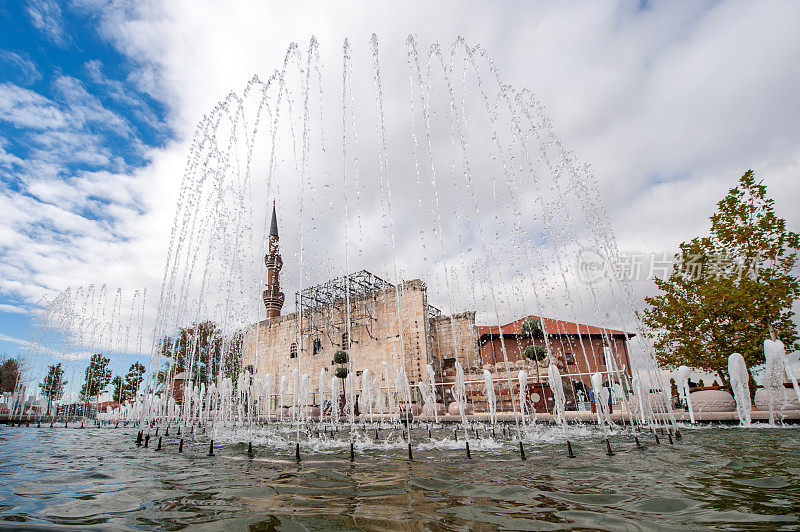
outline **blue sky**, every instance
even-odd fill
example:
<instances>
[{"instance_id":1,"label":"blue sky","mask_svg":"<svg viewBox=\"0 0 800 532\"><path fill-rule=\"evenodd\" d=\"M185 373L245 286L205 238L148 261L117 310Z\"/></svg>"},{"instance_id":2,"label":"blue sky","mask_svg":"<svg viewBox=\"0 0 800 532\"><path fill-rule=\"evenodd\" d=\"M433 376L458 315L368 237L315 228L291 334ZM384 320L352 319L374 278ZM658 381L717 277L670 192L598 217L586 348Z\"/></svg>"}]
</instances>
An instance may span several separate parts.
<instances>
[{"instance_id":1,"label":"blue sky","mask_svg":"<svg viewBox=\"0 0 800 532\"><path fill-rule=\"evenodd\" d=\"M4 2L0 8L3 30L0 34L0 170L4 199L29 213L29 217L13 219L0 242L0 263L4 272L0 296L0 351L12 355L24 350L33 301L57 288L47 279L38 280L26 261L47 258L48 251L56 251L65 246L80 246L80 232L87 230L106 231L108 239L124 241L127 237L110 206L122 204L134 212L142 212L136 194L119 194L102 185L101 175L129 175L150 162L149 151L163 146L172 133L165 117L166 107L142 80L135 65L97 32L97 15L68 3L33 2ZM30 282L21 284L19 274L32 273ZM22 246L30 245L30 254L13 253Z\"/></svg>"},{"instance_id":2,"label":"blue sky","mask_svg":"<svg viewBox=\"0 0 800 532\"><path fill-rule=\"evenodd\" d=\"M341 40L351 38L357 70L373 32L379 34L387 65L399 59L401 68L384 68L388 85L393 74L406 85L405 40L412 33L425 46L433 42L450 43L459 35L484 46L508 83L532 90L544 104L563 143L592 168L602 190L619 249L657 254L674 251L679 243L705 231L716 202L746 169L754 168L776 200L777 211L795 231L800 227L800 128L800 70L795 67L800 42L800 3L735 0L712 2L472 2L468 0L382 4L367 1L313 2L67 0L0 3L0 354L24 351L31 314L43 296L52 297L67 288L106 283L130 293L148 288L148 317L154 314L186 155L197 123L231 90L240 90L255 73L265 80L281 62L290 41L305 45L313 34L321 44L322 61L331 74L341 65ZM398 242L415 242L416 230L402 233L414 216L397 215ZM412 244L401 250L400 263L412 271L420 255ZM281 221L281 236L287 243L296 240L296 225L286 216ZM407 99L387 100L387 115L408 113ZM652 282L634 284L637 298L652 292ZM396 175L414 171L394 159ZM371 70L355 71L355 79L371 80ZM389 139L407 138L407 131L388 131ZM392 200L414 202L399 188Z\"/></svg>"}]
</instances>

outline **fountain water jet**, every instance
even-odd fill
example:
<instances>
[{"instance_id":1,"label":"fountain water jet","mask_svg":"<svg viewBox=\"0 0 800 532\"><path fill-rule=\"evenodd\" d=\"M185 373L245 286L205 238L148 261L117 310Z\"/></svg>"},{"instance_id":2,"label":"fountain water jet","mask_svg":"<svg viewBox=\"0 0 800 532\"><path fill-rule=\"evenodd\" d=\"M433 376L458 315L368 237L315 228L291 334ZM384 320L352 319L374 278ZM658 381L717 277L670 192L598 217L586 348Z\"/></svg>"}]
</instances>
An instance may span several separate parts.
<instances>
[{"instance_id":1,"label":"fountain water jet","mask_svg":"<svg viewBox=\"0 0 800 532\"><path fill-rule=\"evenodd\" d=\"M356 423L372 420L377 401L379 428L387 427L383 405L388 404L389 428L411 439L410 415L418 393L439 427L437 393L443 402L451 389L467 437L470 409L480 408L481 364L492 368L482 372L489 422L536 420L536 408L529 400L529 375L520 361L510 360L502 333L498 355L491 361L465 348L457 330L456 312L465 308L493 314L499 328L502 316L540 307L560 308L538 274L564 279L564 304L572 312L586 304L602 317L593 285L582 302L577 287L567 282L572 248L583 243L570 223L569 207L586 215L592 245L614 254L613 235L605 230L601 207L591 202L594 183L559 143L533 95L504 84L486 52L459 39L448 54L435 45L426 56L413 38L407 41L413 152L392 161L413 177L403 181L414 201L392 194L386 125L377 38L372 38L377 158L380 191L359 182L359 161L371 161L359 144L357 75L352 70L350 44L343 46L341 155L329 148L323 125L327 119L317 41L312 39L306 55L293 43L280 67L266 82L254 77L242 93L233 93L202 120L192 144L181 189L158 308L145 393L113 415L116 419L135 420L140 427L174 423L194 438L209 422L216 441L260 438L300 438L300 426L336 433L341 409L340 381L321 368L316 383L304 371L316 375L313 356L318 355L311 331L351 354L344 386L346 416L351 426L351 444ZM368 261L373 254L363 245L372 230L386 247L384 271L393 272L396 313L386 331L376 332L352 312L357 306L349 292L334 303L341 315L321 325L298 306L296 331L282 339L293 364L266 364L275 356L251 330L261 328L264 308L248 297L263 285L263 269L251 255L264 250L268 213L260 210L277 197L297 215L291 228L294 264L299 294L316 277L349 272L350 260ZM397 250L408 246L412 233L423 263L436 262L426 270L431 292L446 300L450 313L438 322L452 342L445 367L442 347L420 365L406 364L406 354L433 348L409 326L415 317L399 305L400 272L409 270ZM219 323L221 350L253 353L251 368L213 359L213 350L201 349L197 330L185 334L183 325L206 320ZM384 334L398 345L384 350L385 399L379 377L381 365L367 369L353 364L363 345ZM554 417L565 425L564 393L557 368L551 363L547 373L555 401ZM528 223L522 213L529 179L538 192L532 209L542 222ZM622 379L610 348L603 352L609 380ZM395 227L392 200L397 208L423 214ZM486 128L489 163L478 163L481 142L473 134ZM502 220L499 198L508 196L514 220ZM584 345L582 336L577 339L586 361L604 362ZM344 236L323 227L325 220L340 220ZM316 385L320 414L313 413L310 396ZM439 138L448 140L452 153L438 154ZM175 388L172 378L183 370L189 376ZM478 113L470 113L471 97L485 108ZM546 246L530 246L532 234L540 235ZM627 302L625 293L611 298L616 307ZM532 296L515 280L528 277ZM642 416L650 399L639 393ZM600 413L607 407L598 387ZM270 315L271 325L289 316ZM353 412L360 392L360 417ZM319 106L319 124L310 118ZM263 169L257 156L268 153ZM483 181L472 178L483 173L492 177ZM377 225L363 230L362 219ZM443 374L455 367L455 380ZM424 317L424 331L435 315ZM276 253L266 266L275 269ZM575 195L561 193L565 184ZM550 350L549 330L543 344ZM291 394L291 417L286 415ZM181 342L192 347L181 352ZM440 249L430 254L431 243Z\"/></svg>"},{"instance_id":2,"label":"fountain water jet","mask_svg":"<svg viewBox=\"0 0 800 532\"><path fill-rule=\"evenodd\" d=\"M751 401L749 385L749 374L743 356L738 353L732 353L728 359L728 369L729 379L736 403L737 415L742 426L749 426L751 423Z\"/></svg>"},{"instance_id":3,"label":"fountain water jet","mask_svg":"<svg viewBox=\"0 0 800 532\"><path fill-rule=\"evenodd\" d=\"M688 384L691 370L686 366L680 366L677 371L677 376L678 388L682 398L683 398L687 405L691 423L695 424L696 422L692 406L691 396Z\"/></svg>"}]
</instances>

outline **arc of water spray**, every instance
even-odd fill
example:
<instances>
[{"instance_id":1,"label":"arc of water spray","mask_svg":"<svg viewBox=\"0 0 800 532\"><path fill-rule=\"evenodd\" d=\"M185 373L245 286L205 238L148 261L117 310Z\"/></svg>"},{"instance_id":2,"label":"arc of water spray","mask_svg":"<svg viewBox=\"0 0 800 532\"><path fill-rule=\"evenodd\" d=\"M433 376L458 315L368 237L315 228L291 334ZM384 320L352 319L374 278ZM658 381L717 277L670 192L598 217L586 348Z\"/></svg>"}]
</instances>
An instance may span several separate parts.
<instances>
[{"instance_id":1,"label":"arc of water spray","mask_svg":"<svg viewBox=\"0 0 800 532\"><path fill-rule=\"evenodd\" d=\"M689 412L690 421L694 425L696 422L693 410L690 391L688 386L688 382L691 370L686 366L680 366L677 372L677 376L679 384L679 388L682 392L683 397L686 401Z\"/></svg>"}]
</instances>

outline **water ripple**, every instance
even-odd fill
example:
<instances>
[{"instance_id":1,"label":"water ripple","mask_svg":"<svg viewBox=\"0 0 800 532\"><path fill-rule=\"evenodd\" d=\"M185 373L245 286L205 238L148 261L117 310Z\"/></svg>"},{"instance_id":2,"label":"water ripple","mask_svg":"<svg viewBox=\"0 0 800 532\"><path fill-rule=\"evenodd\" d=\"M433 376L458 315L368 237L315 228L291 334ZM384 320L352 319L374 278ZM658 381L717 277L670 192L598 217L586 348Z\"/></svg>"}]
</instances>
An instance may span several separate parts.
<instances>
[{"instance_id":1,"label":"water ripple","mask_svg":"<svg viewBox=\"0 0 800 532\"><path fill-rule=\"evenodd\" d=\"M363 436L358 440L356 462L349 462L348 443L303 445L303 462L295 463L290 439L264 437L253 460L245 457L246 445L229 443L219 446L213 459L206 456L208 440L185 439L185 453L177 454L178 440L163 439L163 452L134 447L134 432L121 429L70 429L52 430L0 427L0 529L71 527L86 529L196 528L268 530L272 528L349 529L492 529L551 530L568 528L644 530L690 528L800 528L796 501L800 500L800 430L730 429L685 430L679 445L656 444L648 438L646 450L639 450L622 430L611 436L614 457L606 457L603 437L583 427L573 443L577 459L566 459L564 442L553 435L526 435L528 461L520 461L514 442L486 440L472 441L472 460L465 457L462 441L449 440L449 430L433 435L441 444L415 442L413 463L405 459L403 441L389 439L372 448Z\"/></svg>"}]
</instances>

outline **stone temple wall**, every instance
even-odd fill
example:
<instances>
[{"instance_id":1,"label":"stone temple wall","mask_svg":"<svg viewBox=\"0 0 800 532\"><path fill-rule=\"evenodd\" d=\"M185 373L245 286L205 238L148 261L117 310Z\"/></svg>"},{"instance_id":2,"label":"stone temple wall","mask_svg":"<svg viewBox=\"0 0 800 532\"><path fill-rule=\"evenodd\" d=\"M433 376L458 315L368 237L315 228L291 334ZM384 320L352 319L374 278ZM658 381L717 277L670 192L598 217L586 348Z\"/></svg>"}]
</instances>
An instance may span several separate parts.
<instances>
[{"instance_id":1,"label":"stone temple wall","mask_svg":"<svg viewBox=\"0 0 800 532\"><path fill-rule=\"evenodd\" d=\"M384 360L395 372L403 363L410 383L425 378L426 365L432 363L439 374L441 360L454 352L451 327L455 326L459 355L476 360L477 352L474 329L475 313L465 313L454 316L452 322L449 317L428 318L427 286L420 279L402 282L399 291L388 287L365 297L351 300L351 346L349 353L359 389L363 371L368 369L374 378L378 375L385 387ZM339 302L324 309L303 315L302 327L305 332L298 337L298 314L294 313L264 320L255 325L245 334L243 366L253 365L257 376L272 375L276 393L280 376L290 377L292 370L300 366L300 372L309 375L311 392L316 392L319 386L320 370L326 368L328 383L336 367L332 362L334 352L343 348L346 315L344 302ZM297 358L291 356L296 352Z\"/></svg>"},{"instance_id":2,"label":"stone temple wall","mask_svg":"<svg viewBox=\"0 0 800 532\"><path fill-rule=\"evenodd\" d=\"M433 364L437 374L441 374L441 370L453 367L456 358L465 369L475 366L480 366L480 361L475 330L475 312L471 311L448 316L441 316L431 319L431 349Z\"/></svg>"}]
</instances>

